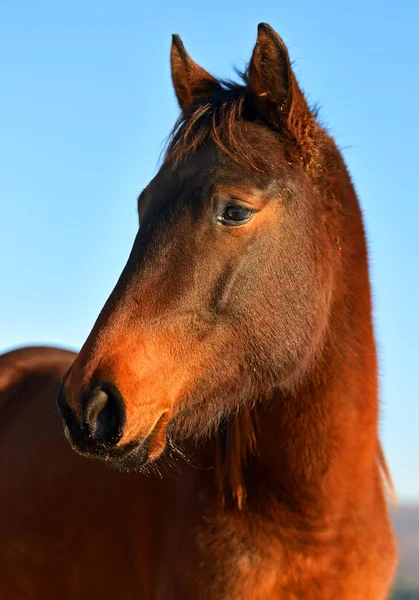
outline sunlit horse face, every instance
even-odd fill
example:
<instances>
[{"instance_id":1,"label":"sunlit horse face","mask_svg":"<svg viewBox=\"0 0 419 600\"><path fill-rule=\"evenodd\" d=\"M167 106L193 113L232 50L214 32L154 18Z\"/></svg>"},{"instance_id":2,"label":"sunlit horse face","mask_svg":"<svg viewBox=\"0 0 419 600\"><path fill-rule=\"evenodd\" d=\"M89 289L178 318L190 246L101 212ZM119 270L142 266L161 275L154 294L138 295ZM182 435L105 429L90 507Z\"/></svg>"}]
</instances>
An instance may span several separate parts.
<instances>
[{"instance_id":1,"label":"sunlit horse face","mask_svg":"<svg viewBox=\"0 0 419 600\"><path fill-rule=\"evenodd\" d=\"M170 436L202 434L242 404L251 403L275 388L297 387L320 351L328 322L338 255L336 226L331 223L329 201L317 192L312 169L321 167L322 155L316 146L324 132L317 126L292 73L285 45L269 26L262 25L250 64L246 85L227 90L189 58L177 36L172 47L172 73L176 93L184 115L159 172L139 197L140 227L125 268L78 357L65 378L58 400L68 439L77 451L106 459L125 467L138 467L162 454Z\"/></svg>"}]
</instances>

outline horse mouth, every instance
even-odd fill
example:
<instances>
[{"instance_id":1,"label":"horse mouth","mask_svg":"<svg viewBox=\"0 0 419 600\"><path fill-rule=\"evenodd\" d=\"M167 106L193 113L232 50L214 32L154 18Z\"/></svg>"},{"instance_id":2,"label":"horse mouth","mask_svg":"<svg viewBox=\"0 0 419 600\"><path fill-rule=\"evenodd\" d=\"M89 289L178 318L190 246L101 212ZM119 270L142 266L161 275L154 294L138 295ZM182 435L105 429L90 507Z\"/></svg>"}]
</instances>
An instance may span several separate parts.
<instances>
[{"instance_id":1,"label":"horse mouth","mask_svg":"<svg viewBox=\"0 0 419 600\"><path fill-rule=\"evenodd\" d=\"M110 466L122 470L138 470L148 462L150 462L149 457L149 452L150 442L148 438L142 442L132 442L118 448L109 449L102 445L93 443L88 446L74 443L70 441L71 448L80 455L86 458L97 459L108 464Z\"/></svg>"}]
</instances>

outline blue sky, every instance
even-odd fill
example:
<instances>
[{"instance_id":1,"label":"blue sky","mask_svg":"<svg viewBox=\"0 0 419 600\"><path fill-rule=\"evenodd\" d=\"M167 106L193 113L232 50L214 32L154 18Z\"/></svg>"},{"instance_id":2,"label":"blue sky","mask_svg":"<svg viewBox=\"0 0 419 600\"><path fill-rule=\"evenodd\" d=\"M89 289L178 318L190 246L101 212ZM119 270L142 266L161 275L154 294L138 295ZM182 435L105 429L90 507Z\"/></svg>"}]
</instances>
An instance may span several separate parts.
<instances>
[{"instance_id":1,"label":"blue sky","mask_svg":"<svg viewBox=\"0 0 419 600\"><path fill-rule=\"evenodd\" d=\"M215 75L230 77L234 66L243 67L250 57L259 21L269 22L286 41L299 79L310 100L321 105L321 117L341 147L360 196L367 226L380 362L382 410L381 427L383 441L401 500L419 501L419 398L417 375L419 368L419 276L419 195L418 191L419 89L419 4L415 0L394 2L373 0L355 1L244 2L215 0L205 3L165 0L160 2L91 0L66 2L5 0L0 6L0 350L28 343L48 343L80 348L123 267L137 229L136 197L155 172L162 145L179 111L170 85L169 52L172 33L179 33L192 57Z\"/></svg>"}]
</instances>

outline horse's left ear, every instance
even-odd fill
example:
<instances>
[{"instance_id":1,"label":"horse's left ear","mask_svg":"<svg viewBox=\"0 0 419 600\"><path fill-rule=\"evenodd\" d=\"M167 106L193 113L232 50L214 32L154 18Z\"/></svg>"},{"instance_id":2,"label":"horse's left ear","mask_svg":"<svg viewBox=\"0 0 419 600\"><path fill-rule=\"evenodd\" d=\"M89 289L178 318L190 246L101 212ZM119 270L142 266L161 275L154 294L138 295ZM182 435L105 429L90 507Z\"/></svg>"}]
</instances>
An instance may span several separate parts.
<instances>
[{"instance_id":1,"label":"horse's left ear","mask_svg":"<svg viewBox=\"0 0 419 600\"><path fill-rule=\"evenodd\" d=\"M181 109L184 110L197 99L208 96L221 88L219 82L210 74L192 60L186 51L182 42L179 36L174 34L172 39L171 58L171 70L174 89Z\"/></svg>"},{"instance_id":2,"label":"horse's left ear","mask_svg":"<svg viewBox=\"0 0 419 600\"><path fill-rule=\"evenodd\" d=\"M304 142L304 138L308 133L309 125L314 123L314 117L308 106L303 93L300 89L292 69L287 49L282 39L268 24L262 23L258 27L258 35L257 40L248 69L248 90L253 101L261 115L274 129L286 129L297 141Z\"/></svg>"}]
</instances>

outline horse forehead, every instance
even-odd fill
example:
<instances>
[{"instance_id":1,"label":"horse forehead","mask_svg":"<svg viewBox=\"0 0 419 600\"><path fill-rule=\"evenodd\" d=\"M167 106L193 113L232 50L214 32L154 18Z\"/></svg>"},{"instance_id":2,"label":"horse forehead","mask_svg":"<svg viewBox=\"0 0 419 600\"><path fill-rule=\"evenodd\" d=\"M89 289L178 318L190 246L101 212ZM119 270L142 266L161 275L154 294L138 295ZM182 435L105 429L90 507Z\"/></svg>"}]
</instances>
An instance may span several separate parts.
<instances>
[{"instance_id":1,"label":"horse forehead","mask_svg":"<svg viewBox=\"0 0 419 600\"><path fill-rule=\"evenodd\" d=\"M241 163L239 159L235 159L216 149L203 149L187 158L184 164L178 167L159 181L155 191L162 190L166 201L186 202L192 198L196 201L209 199L211 196L219 194L236 196L266 193L271 194L273 190L278 190L285 177L283 166L279 163L276 171L269 172L259 171Z\"/></svg>"}]
</instances>

